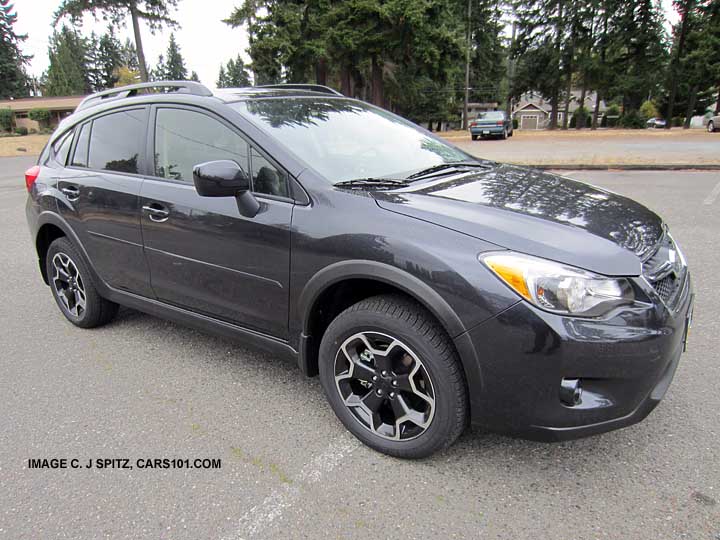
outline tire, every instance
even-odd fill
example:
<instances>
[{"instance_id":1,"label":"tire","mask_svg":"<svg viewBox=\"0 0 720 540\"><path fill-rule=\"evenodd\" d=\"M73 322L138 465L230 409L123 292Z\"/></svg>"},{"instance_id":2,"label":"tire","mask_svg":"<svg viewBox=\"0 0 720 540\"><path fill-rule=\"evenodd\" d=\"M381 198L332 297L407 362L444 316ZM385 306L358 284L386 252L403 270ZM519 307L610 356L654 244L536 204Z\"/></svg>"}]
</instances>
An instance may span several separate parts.
<instances>
[{"instance_id":1,"label":"tire","mask_svg":"<svg viewBox=\"0 0 720 540\"><path fill-rule=\"evenodd\" d=\"M104 325L111 321L117 313L119 306L101 297L98 293L87 265L77 250L67 238L61 237L52 242L48 249L46 257L46 270L52 294L60 310L67 319L76 326L83 328L92 328ZM84 295L84 306L82 300Z\"/></svg>"},{"instance_id":2,"label":"tire","mask_svg":"<svg viewBox=\"0 0 720 540\"><path fill-rule=\"evenodd\" d=\"M472 136L471 134L471 138L474 142L475 141L478 139L478 136L473 134Z\"/></svg>"},{"instance_id":3,"label":"tire","mask_svg":"<svg viewBox=\"0 0 720 540\"><path fill-rule=\"evenodd\" d=\"M337 316L327 328L320 345L319 368L321 383L332 409L345 427L363 443L380 452L400 458L423 458L450 446L461 434L468 422L468 400L463 371L452 341L431 314L414 301L398 295L382 295L369 298L350 307ZM376 405L378 413L371 417L371 408L364 404ZM382 357L384 345L388 357ZM349 407L346 402L355 403ZM399 409L403 414L395 414Z\"/></svg>"},{"instance_id":4,"label":"tire","mask_svg":"<svg viewBox=\"0 0 720 540\"><path fill-rule=\"evenodd\" d=\"M707 128L708 132L713 133L715 130L714 123L712 120L708 122Z\"/></svg>"},{"instance_id":5,"label":"tire","mask_svg":"<svg viewBox=\"0 0 720 540\"><path fill-rule=\"evenodd\" d=\"M502 133L500 137L502 140L506 140L508 137L508 132L506 128L504 128Z\"/></svg>"},{"instance_id":6,"label":"tire","mask_svg":"<svg viewBox=\"0 0 720 540\"><path fill-rule=\"evenodd\" d=\"M510 131L508 135L508 137L513 137L514 133L514 129Z\"/></svg>"}]
</instances>

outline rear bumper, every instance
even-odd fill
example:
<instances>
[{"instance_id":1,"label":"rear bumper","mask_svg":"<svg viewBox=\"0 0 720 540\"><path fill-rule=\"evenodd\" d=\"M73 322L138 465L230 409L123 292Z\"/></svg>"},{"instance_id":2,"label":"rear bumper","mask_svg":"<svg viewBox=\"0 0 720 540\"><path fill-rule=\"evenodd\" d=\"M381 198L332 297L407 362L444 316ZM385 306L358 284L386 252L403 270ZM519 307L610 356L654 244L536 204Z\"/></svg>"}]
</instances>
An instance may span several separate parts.
<instances>
[{"instance_id":1,"label":"rear bumper","mask_svg":"<svg viewBox=\"0 0 720 540\"><path fill-rule=\"evenodd\" d=\"M470 128L471 135L476 135L480 136L485 135L501 135L504 131L504 126L489 126L485 127L474 127Z\"/></svg>"},{"instance_id":2,"label":"rear bumper","mask_svg":"<svg viewBox=\"0 0 720 540\"><path fill-rule=\"evenodd\" d=\"M481 383L470 388L473 424L497 432L540 441L561 441L600 433L628 426L641 421L653 410L665 394L673 378L684 348L686 321L692 305L692 290L688 275L687 285L675 309L671 311L661 305L632 308L606 320L574 319L544 312L525 302L518 303L495 318L480 325L459 338L466 351L469 342L477 353ZM573 405L564 404L559 397L562 379L580 379L583 390L581 401Z\"/></svg>"}]
</instances>

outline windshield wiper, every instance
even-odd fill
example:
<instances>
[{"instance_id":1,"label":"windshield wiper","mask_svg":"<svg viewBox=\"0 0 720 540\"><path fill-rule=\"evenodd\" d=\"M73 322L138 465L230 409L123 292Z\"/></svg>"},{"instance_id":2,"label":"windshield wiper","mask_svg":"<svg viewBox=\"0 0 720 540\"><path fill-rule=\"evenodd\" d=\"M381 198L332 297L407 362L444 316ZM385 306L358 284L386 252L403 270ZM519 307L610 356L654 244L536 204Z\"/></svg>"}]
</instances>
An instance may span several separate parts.
<instances>
[{"instance_id":1,"label":"windshield wiper","mask_svg":"<svg viewBox=\"0 0 720 540\"><path fill-rule=\"evenodd\" d=\"M450 169L458 169L474 167L481 168L491 168L492 166L491 162L468 161L456 161L454 162L449 162L426 168L407 177L409 180L421 178L435 173Z\"/></svg>"},{"instance_id":2,"label":"windshield wiper","mask_svg":"<svg viewBox=\"0 0 720 540\"><path fill-rule=\"evenodd\" d=\"M404 186L408 184L407 180L403 179L385 178L376 178L370 177L368 178L362 178L343 181L335 183L334 186L339 187L356 188L361 189L359 188L373 187L380 188L387 187L391 188Z\"/></svg>"}]
</instances>

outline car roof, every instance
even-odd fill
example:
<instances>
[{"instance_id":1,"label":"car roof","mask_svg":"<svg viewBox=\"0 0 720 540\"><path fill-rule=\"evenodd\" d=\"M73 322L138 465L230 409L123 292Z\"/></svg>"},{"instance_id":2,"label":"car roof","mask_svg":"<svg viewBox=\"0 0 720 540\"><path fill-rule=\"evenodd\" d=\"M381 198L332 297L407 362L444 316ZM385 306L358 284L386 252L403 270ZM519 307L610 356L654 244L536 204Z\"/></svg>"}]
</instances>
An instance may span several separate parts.
<instances>
[{"instance_id":1,"label":"car roof","mask_svg":"<svg viewBox=\"0 0 720 540\"><path fill-rule=\"evenodd\" d=\"M227 88L211 90L198 82L192 81L153 81L104 90L86 97L78 106L75 113L102 104L122 100L129 98L152 95L152 91L163 89L165 94L181 94L202 97L214 97L224 102L230 102L261 97L268 97L343 96L339 92L326 86L314 84L302 84L292 83L239 88Z\"/></svg>"}]
</instances>

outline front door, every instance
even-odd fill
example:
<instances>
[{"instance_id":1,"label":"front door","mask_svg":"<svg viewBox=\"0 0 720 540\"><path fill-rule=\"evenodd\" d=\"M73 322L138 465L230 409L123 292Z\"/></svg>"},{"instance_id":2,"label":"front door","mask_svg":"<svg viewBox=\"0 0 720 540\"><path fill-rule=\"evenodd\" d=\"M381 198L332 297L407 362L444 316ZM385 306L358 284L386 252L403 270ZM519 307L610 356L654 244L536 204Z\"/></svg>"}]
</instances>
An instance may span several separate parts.
<instances>
[{"instance_id":1,"label":"front door","mask_svg":"<svg viewBox=\"0 0 720 540\"><path fill-rule=\"evenodd\" d=\"M141 174L143 165L148 113L147 107L133 107L113 111L96 117L76 128L74 148L67 165L59 174L57 181L60 194L59 211L78 236L94 268L102 280L111 287L149 297L153 296L149 280L149 272L143 252L140 218L139 194L143 180Z\"/></svg>"},{"instance_id":2,"label":"front door","mask_svg":"<svg viewBox=\"0 0 720 540\"><path fill-rule=\"evenodd\" d=\"M152 287L159 300L282 338L287 338L290 235L293 201L288 197L286 173L257 151L253 151L248 143L234 128L208 113L180 106L155 108L151 114L156 118L152 135L154 151L154 176L145 180L141 191L142 225L146 257L150 266ZM200 197L194 188L192 173L193 165L214 160L233 160L253 177L255 192L262 207L255 217L242 216L235 197Z\"/></svg>"}]
</instances>

